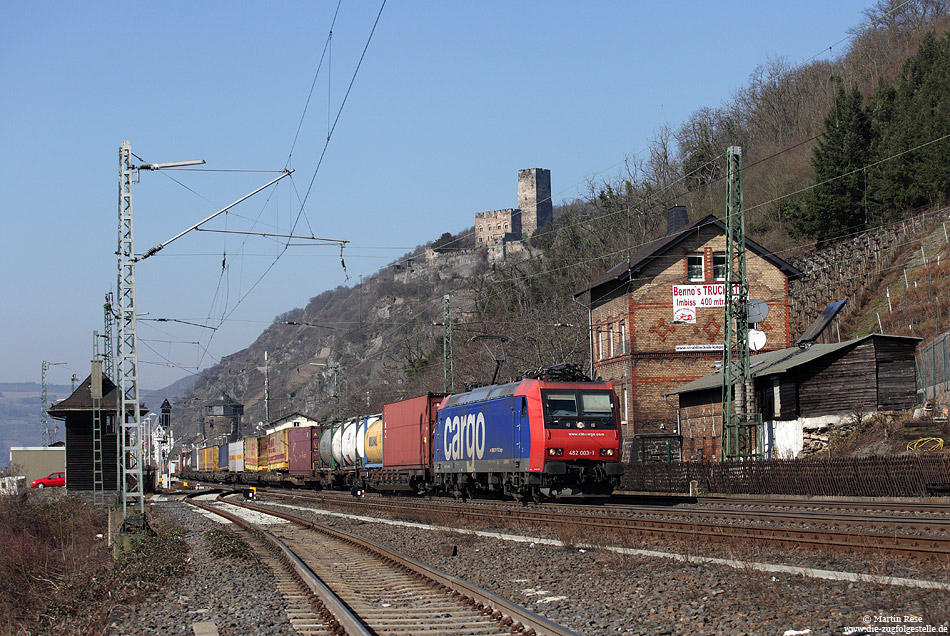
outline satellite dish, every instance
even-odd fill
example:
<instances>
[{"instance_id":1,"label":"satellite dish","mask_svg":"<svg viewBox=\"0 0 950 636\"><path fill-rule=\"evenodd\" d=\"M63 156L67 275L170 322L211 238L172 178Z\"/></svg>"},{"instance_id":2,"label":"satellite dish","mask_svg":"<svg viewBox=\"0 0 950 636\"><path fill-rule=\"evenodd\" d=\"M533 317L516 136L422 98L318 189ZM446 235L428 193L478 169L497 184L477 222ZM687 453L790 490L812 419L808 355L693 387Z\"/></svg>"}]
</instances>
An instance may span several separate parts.
<instances>
[{"instance_id":1,"label":"satellite dish","mask_svg":"<svg viewBox=\"0 0 950 636\"><path fill-rule=\"evenodd\" d=\"M767 338L765 332L755 329L750 329L748 332L748 340L750 349L754 351L759 351L765 346Z\"/></svg>"},{"instance_id":2,"label":"satellite dish","mask_svg":"<svg viewBox=\"0 0 950 636\"><path fill-rule=\"evenodd\" d=\"M764 300L750 299L748 302L748 323L760 323L768 316L769 308Z\"/></svg>"}]
</instances>

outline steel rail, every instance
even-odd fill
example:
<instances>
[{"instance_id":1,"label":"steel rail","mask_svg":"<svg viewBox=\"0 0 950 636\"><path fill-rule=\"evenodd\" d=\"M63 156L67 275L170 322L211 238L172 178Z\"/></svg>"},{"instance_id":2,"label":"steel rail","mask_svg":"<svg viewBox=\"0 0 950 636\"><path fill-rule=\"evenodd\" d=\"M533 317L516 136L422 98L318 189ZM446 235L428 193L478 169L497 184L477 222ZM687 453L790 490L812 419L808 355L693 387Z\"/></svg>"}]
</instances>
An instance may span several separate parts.
<instances>
[{"instance_id":1,"label":"steel rail","mask_svg":"<svg viewBox=\"0 0 950 636\"><path fill-rule=\"evenodd\" d=\"M512 633L520 633L526 636L579 636L574 632L569 630L504 598L481 588L365 538L345 533L313 521L283 512L243 502L228 502L234 505L261 513L278 517L307 528L313 529L361 548L366 551L377 554L407 570L415 572L433 581L441 587L451 591L462 602L485 614L490 614L503 625L510 627Z\"/></svg>"},{"instance_id":2,"label":"steel rail","mask_svg":"<svg viewBox=\"0 0 950 636\"><path fill-rule=\"evenodd\" d=\"M913 513L929 513L950 514L950 502L932 501L880 501L865 499L854 500L834 499L801 499L787 498L725 497L708 496L695 498L696 503L726 506L734 508L764 506L795 508L814 508L904 512Z\"/></svg>"},{"instance_id":3,"label":"steel rail","mask_svg":"<svg viewBox=\"0 0 950 636\"><path fill-rule=\"evenodd\" d=\"M779 526L773 527L743 523L721 524L684 520L655 520L631 517L546 512L511 507L504 510L504 521L540 527L578 527L587 532L627 532L667 539L702 539L708 541L720 541L725 538L757 543L798 547L805 545L819 549L835 549L853 552L884 551L896 554L945 559L950 558L950 538L932 536L873 533ZM401 499L398 504L381 500L359 500L346 497L305 496L268 492L286 498L319 499L366 512L368 508L384 512L397 512L403 516L410 509L417 513L454 514L474 519L485 519L497 524L500 511L457 504L434 504L427 502L411 502ZM838 523L848 524L850 519L840 519ZM796 519L799 524L808 520Z\"/></svg>"},{"instance_id":4,"label":"steel rail","mask_svg":"<svg viewBox=\"0 0 950 636\"><path fill-rule=\"evenodd\" d=\"M922 532L950 532L950 516L928 517L872 515L861 513L839 513L820 511L801 511L759 510L753 511L693 508L670 508L640 505L593 506L579 505L572 506L569 514L594 517L621 518L628 514L660 516L671 516L734 519L745 521L758 520L768 523L785 521L797 525L819 523L856 526L867 526L879 529L886 527L894 529L909 528ZM277 496L297 498L301 497L326 500L345 505L368 507L380 506L386 510L391 505L384 500L364 499L358 505L350 496L328 497L324 494L306 495L283 493L279 491L267 491ZM459 511L468 515L472 510L472 504L463 505L450 502L435 504L402 499L399 504L401 508L431 511ZM522 510L523 506L483 502L478 502L478 506L493 509L507 515L509 510L515 511ZM553 511L547 514L558 514Z\"/></svg>"},{"instance_id":5,"label":"steel rail","mask_svg":"<svg viewBox=\"0 0 950 636\"><path fill-rule=\"evenodd\" d=\"M871 515L862 513L839 513L820 511L794 511L766 510L748 511L695 508L663 508L652 506L617 505L608 507L579 505L570 507L570 515L617 519L629 514L676 517L736 518L746 521L754 519L766 522L787 521L798 525L816 523L841 524L891 528L912 527L922 531L950 532L950 516L922 516ZM280 497L301 498L363 508L376 507L387 510L393 505L386 499L365 498L358 502L349 495L331 496L321 493L302 495L298 493L291 494L277 490L267 490L269 494ZM473 504L419 502L402 498L399 502L399 508L424 511L455 512L474 514ZM494 514L509 514L524 510L524 506L490 502L478 502L477 507L492 509ZM553 510L544 514L559 514Z\"/></svg>"},{"instance_id":6,"label":"steel rail","mask_svg":"<svg viewBox=\"0 0 950 636\"><path fill-rule=\"evenodd\" d=\"M299 557L274 535L257 527L238 516L220 509L188 498L188 502L197 507L225 518L247 530L260 532L265 538L283 557L286 563L319 600L324 612L324 616L335 630L342 629L347 636L375 636L375 634L359 617L355 615L345 602L336 595ZM206 491L199 494L213 494Z\"/></svg>"}]
</instances>

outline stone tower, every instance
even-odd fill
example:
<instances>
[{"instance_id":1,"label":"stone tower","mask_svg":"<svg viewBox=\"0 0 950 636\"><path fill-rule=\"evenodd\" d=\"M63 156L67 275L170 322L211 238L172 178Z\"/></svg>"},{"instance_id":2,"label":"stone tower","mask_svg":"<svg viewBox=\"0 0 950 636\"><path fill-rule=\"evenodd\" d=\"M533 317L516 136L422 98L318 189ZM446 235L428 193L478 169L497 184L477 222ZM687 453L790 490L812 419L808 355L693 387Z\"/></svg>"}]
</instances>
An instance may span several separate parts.
<instances>
[{"instance_id":1,"label":"stone tower","mask_svg":"<svg viewBox=\"0 0 950 636\"><path fill-rule=\"evenodd\" d=\"M518 177L518 207L521 211L521 235L523 240L529 239L540 226L550 226L553 221L553 207L551 197L551 185L550 170L537 168L519 170Z\"/></svg>"}]
</instances>

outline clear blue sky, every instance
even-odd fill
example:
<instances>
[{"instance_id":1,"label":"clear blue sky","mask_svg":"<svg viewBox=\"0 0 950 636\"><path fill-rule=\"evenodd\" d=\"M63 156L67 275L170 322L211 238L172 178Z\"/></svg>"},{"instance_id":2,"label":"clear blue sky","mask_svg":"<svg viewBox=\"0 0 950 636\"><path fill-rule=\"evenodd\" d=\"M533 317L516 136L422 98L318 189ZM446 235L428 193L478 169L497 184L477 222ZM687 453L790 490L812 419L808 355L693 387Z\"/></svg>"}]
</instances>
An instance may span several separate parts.
<instances>
[{"instance_id":1,"label":"clear blue sky","mask_svg":"<svg viewBox=\"0 0 950 636\"><path fill-rule=\"evenodd\" d=\"M473 225L475 212L516 206L516 170L535 166L551 169L555 204L581 195L586 179L614 177L624 157L643 151L654 130L665 122L675 127L697 108L720 106L768 58L783 57L791 62L837 54L847 41L828 51L860 23L870 0L779 2L463 2L389 0L317 173L316 166L381 4L370 0L344 0L293 154L291 149L337 3L335 2L7 2L0 26L0 155L3 354L0 381L39 381L42 360L68 363L50 369L51 384L88 375L94 330L102 330L103 295L116 286L118 149L123 139L148 163L203 158L208 168L278 170L289 164L297 173L207 227L287 233L313 180L298 232L350 240L343 273L337 248L293 247L265 274L282 247L271 239L191 232L136 268L138 312L199 323L230 315L209 342L209 331L177 323L140 322L140 384L157 389L186 374L183 368L205 367L246 346L278 315L337 285L351 285L424 242ZM166 240L272 178L264 173L144 172L133 190L136 253Z\"/></svg>"}]
</instances>

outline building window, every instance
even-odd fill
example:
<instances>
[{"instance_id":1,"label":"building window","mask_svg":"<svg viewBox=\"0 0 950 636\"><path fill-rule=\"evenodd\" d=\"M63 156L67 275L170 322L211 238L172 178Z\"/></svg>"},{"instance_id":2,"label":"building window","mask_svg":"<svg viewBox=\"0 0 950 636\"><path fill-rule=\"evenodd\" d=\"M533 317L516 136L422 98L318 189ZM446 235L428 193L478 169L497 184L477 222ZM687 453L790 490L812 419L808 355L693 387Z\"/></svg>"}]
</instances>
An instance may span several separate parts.
<instances>
[{"instance_id":1,"label":"building window","mask_svg":"<svg viewBox=\"0 0 950 636\"><path fill-rule=\"evenodd\" d=\"M628 391L626 381L623 384L623 396L622 413L621 418L625 424L629 420L627 408L628 404Z\"/></svg>"},{"instance_id":2,"label":"building window","mask_svg":"<svg viewBox=\"0 0 950 636\"><path fill-rule=\"evenodd\" d=\"M609 356L613 358L615 354L614 345L614 332L612 326L609 326L608 332L609 344Z\"/></svg>"},{"instance_id":3,"label":"building window","mask_svg":"<svg viewBox=\"0 0 950 636\"><path fill-rule=\"evenodd\" d=\"M619 324L620 332L620 352L623 354L627 353L627 338L626 334L625 321L621 320Z\"/></svg>"},{"instance_id":4,"label":"building window","mask_svg":"<svg viewBox=\"0 0 950 636\"><path fill-rule=\"evenodd\" d=\"M703 255L689 255L686 257L687 273L687 279L690 281L704 281Z\"/></svg>"},{"instance_id":5,"label":"building window","mask_svg":"<svg viewBox=\"0 0 950 636\"><path fill-rule=\"evenodd\" d=\"M604 348L603 337L604 333L602 330L598 330L598 360L602 360L604 356Z\"/></svg>"},{"instance_id":6,"label":"building window","mask_svg":"<svg viewBox=\"0 0 950 636\"><path fill-rule=\"evenodd\" d=\"M717 281L722 281L726 280L726 254L713 254L713 278Z\"/></svg>"}]
</instances>

